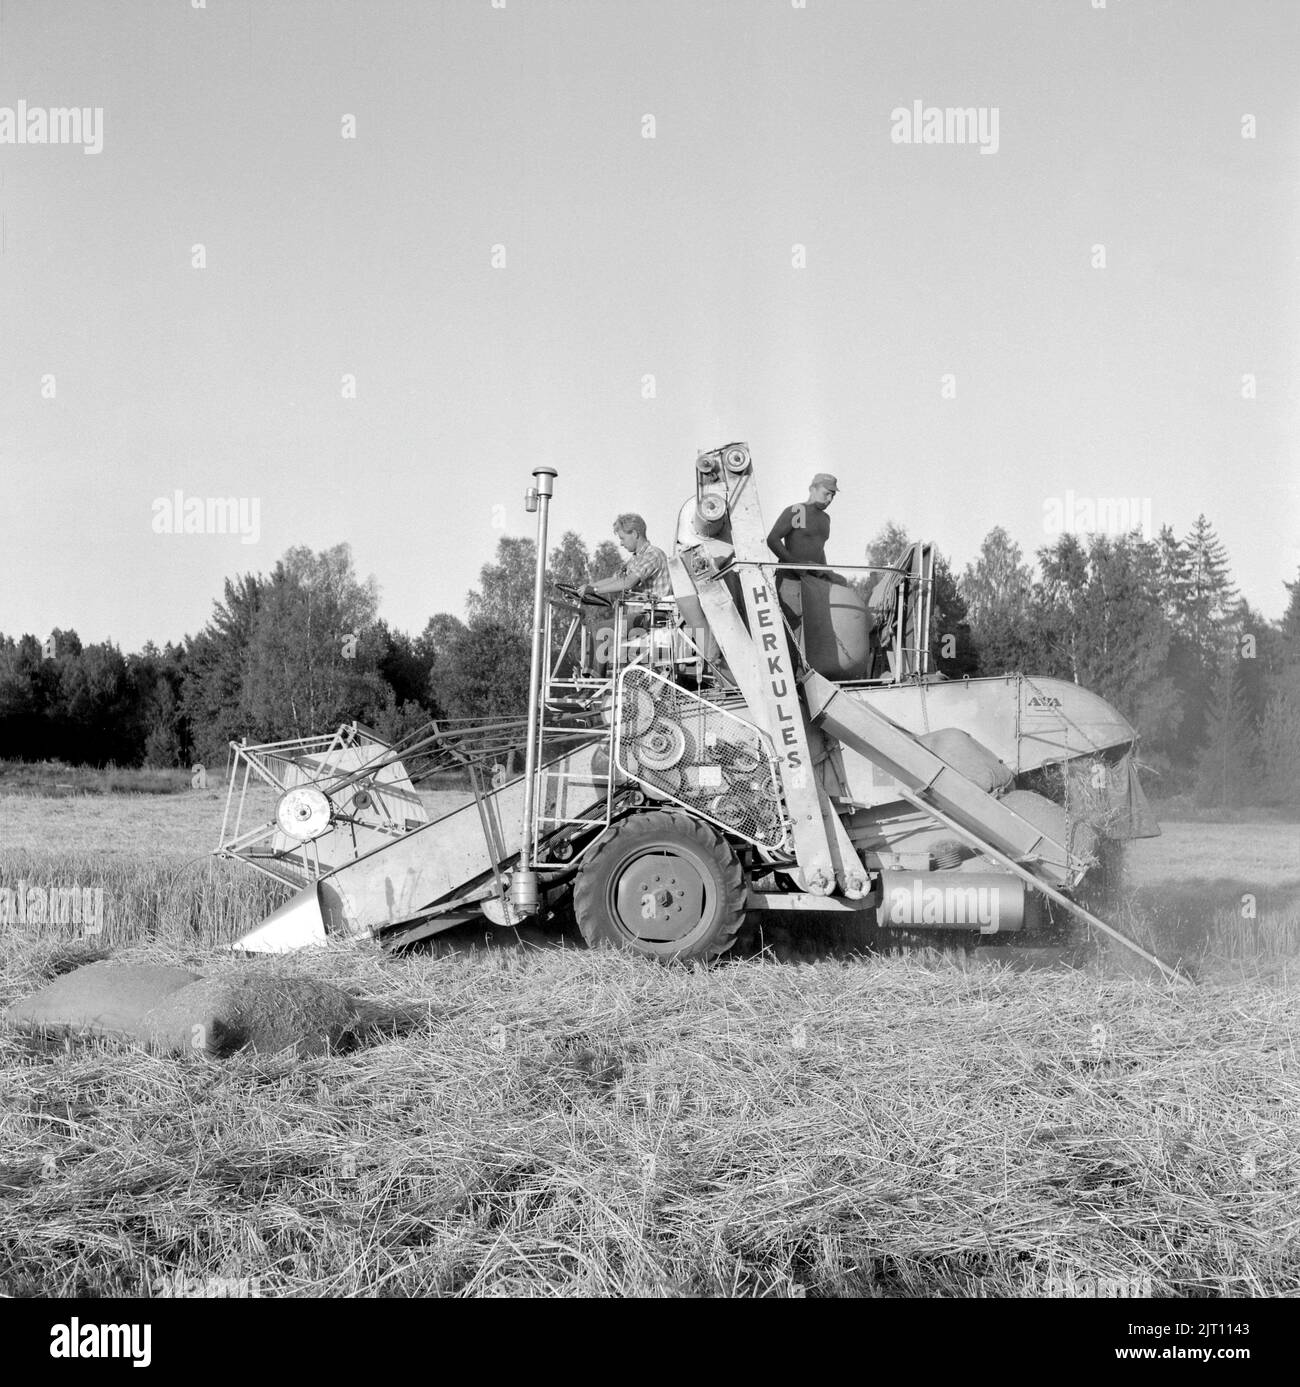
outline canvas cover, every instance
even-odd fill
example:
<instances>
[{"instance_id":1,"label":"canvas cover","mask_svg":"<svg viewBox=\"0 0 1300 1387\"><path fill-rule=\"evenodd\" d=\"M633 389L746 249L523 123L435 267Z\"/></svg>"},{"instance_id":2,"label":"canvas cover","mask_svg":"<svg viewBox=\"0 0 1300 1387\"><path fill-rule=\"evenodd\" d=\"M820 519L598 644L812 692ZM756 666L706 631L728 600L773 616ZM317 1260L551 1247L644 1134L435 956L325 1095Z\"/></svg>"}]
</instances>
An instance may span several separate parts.
<instances>
[{"instance_id":1,"label":"canvas cover","mask_svg":"<svg viewBox=\"0 0 1300 1387\"><path fill-rule=\"evenodd\" d=\"M992 751L966 732L956 728L942 728L920 735L917 740L952 767L988 793L994 793L1008 786L1014 777L1012 772Z\"/></svg>"}]
</instances>

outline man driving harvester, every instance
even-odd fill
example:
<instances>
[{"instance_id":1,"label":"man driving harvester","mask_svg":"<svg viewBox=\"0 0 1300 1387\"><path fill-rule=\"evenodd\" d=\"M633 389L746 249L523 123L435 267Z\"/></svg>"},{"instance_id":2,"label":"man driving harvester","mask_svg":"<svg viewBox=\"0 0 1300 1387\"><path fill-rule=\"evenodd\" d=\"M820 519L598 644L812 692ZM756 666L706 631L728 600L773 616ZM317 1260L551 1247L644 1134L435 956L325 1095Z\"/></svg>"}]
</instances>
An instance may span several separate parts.
<instances>
[{"instance_id":1,"label":"man driving harvester","mask_svg":"<svg viewBox=\"0 0 1300 1387\"><path fill-rule=\"evenodd\" d=\"M837 480L832 474L818 473L811 480L808 501L787 506L782 512L766 538L769 548L782 564L827 565L826 545L830 532L830 521L826 512L838 490ZM784 615L793 630L802 622L802 576L798 571L788 570L777 574L777 595ZM834 575L822 575L834 582Z\"/></svg>"},{"instance_id":2,"label":"man driving harvester","mask_svg":"<svg viewBox=\"0 0 1300 1387\"><path fill-rule=\"evenodd\" d=\"M647 540L645 519L635 512L618 515L613 527L620 546L630 554L619 574L596 582L583 584L578 591L583 598L590 596L607 599L621 595L664 601L673 598L666 554ZM602 604L587 617L595 646L594 667L595 677L604 677L608 672L614 636L613 620L608 606ZM648 629L646 613L636 613L628 622L626 632Z\"/></svg>"}]
</instances>

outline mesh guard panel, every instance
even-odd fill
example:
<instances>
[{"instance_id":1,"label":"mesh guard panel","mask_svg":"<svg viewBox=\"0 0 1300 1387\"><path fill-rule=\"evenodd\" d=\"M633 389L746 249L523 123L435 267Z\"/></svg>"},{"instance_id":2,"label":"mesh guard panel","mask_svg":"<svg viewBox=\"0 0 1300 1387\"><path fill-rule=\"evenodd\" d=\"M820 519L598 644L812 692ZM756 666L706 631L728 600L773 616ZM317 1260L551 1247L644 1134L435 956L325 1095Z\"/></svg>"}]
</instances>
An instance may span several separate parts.
<instances>
[{"instance_id":1,"label":"mesh guard panel","mask_svg":"<svg viewBox=\"0 0 1300 1387\"><path fill-rule=\"evenodd\" d=\"M787 821L776 764L767 737L752 724L684 689L650 669L631 665L620 674L614 740L616 766L657 797L668 799L729 832L766 849L777 850L787 845Z\"/></svg>"}]
</instances>

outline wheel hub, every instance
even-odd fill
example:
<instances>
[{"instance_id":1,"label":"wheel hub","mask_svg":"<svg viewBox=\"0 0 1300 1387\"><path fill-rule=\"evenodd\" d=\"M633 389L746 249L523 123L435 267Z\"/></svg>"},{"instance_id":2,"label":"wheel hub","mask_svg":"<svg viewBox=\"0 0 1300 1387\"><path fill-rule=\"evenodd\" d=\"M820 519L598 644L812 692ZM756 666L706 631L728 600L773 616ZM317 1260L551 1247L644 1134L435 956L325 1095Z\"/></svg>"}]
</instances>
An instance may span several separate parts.
<instances>
[{"instance_id":1,"label":"wheel hub","mask_svg":"<svg viewBox=\"0 0 1300 1387\"><path fill-rule=\"evenodd\" d=\"M613 883L613 903L622 927L635 937L649 941L664 941L682 938L698 926L704 915L704 880L698 868L685 858L672 854L649 852L636 857L623 868Z\"/></svg>"},{"instance_id":2,"label":"wheel hub","mask_svg":"<svg viewBox=\"0 0 1300 1387\"><path fill-rule=\"evenodd\" d=\"M305 842L320 836L330 827L331 805L327 796L315 786L304 785L291 789L281 796L276 809L277 824L282 833L297 842Z\"/></svg>"}]
</instances>

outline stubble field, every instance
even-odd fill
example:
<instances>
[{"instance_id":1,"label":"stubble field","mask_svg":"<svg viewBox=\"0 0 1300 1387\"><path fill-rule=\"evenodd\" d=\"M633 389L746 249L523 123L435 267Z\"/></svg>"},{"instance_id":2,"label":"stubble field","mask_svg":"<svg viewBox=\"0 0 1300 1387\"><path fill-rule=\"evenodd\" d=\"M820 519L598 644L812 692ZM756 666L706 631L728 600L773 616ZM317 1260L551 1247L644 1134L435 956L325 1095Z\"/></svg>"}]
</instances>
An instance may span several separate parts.
<instances>
[{"instance_id":1,"label":"stubble field","mask_svg":"<svg viewBox=\"0 0 1300 1387\"><path fill-rule=\"evenodd\" d=\"M225 797L212 789L136 795L79 793L0 796L0 886L103 888L104 927L44 923L0 926L0 1007L89 957L178 962L205 972L254 968L327 978L370 1000L405 1009L407 1029L339 1056L168 1060L122 1043L48 1042L0 1028L0 1290L11 1295L737 1294L752 1295L1291 1295L1300 1280L1300 1093L1296 1048L1300 867L1295 824L1177 824L1133 848L1117 922L1194 971L1200 986L1170 988L1106 947L1081 968L1041 967L1006 946L944 956L766 934L711 970L668 969L561 940L534 948L506 932L460 931L429 951L395 958L361 942L282 960L231 960L225 947L280 900L254 874L211 859Z\"/></svg>"}]
</instances>

